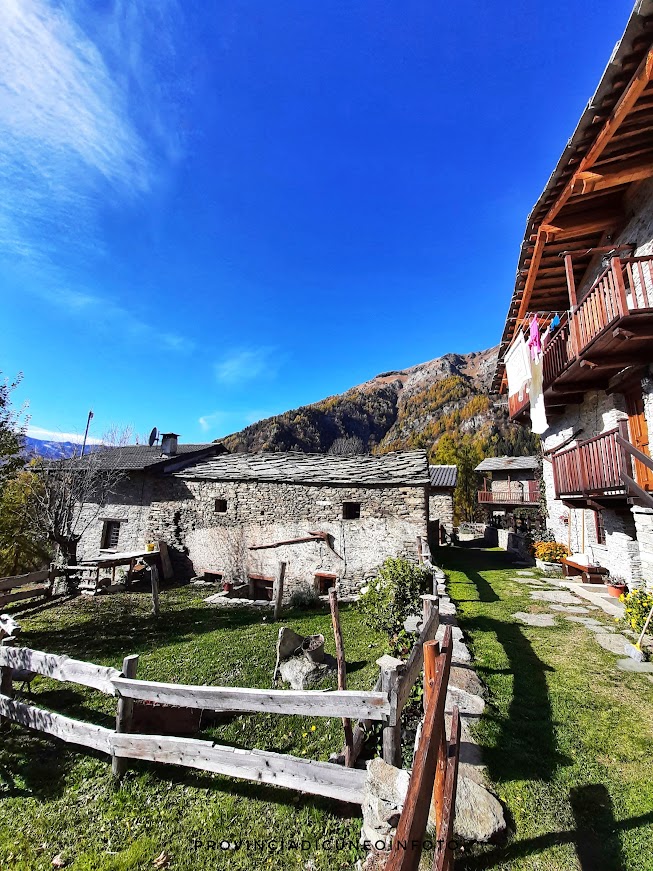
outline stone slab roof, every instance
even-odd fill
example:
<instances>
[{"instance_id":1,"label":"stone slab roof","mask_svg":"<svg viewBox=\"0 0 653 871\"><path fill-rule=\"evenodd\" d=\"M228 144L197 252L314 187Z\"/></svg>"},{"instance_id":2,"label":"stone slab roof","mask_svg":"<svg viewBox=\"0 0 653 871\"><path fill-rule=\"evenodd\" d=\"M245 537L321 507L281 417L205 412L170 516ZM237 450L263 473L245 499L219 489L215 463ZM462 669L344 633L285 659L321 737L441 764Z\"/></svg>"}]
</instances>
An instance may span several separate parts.
<instances>
[{"instance_id":1,"label":"stone slab roof","mask_svg":"<svg viewBox=\"0 0 653 871\"><path fill-rule=\"evenodd\" d=\"M430 465L429 467L431 488L455 488L457 481L458 469L456 465Z\"/></svg>"},{"instance_id":2,"label":"stone slab roof","mask_svg":"<svg viewBox=\"0 0 653 871\"><path fill-rule=\"evenodd\" d=\"M502 471L523 470L536 470L539 466L539 462L538 458L534 456L520 457L513 457L505 456L501 457L485 458L474 470L478 472Z\"/></svg>"},{"instance_id":3,"label":"stone slab roof","mask_svg":"<svg viewBox=\"0 0 653 871\"><path fill-rule=\"evenodd\" d=\"M226 454L195 464L181 472L177 473L179 477L223 481L256 481L313 484L368 485L416 485L427 486L430 481L426 451L393 452L379 456L337 456L325 454L309 454L298 452L268 452L253 454Z\"/></svg>"},{"instance_id":4,"label":"stone slab roof","mask_svg":"<svg viewBox=\"0 0 653 871\"><path fill-rule=\"evenodd\" d=\"M209 444L179 444L175 455L170 456L162 455L160 445L132 445L121 447L95 450L81 458L74 458L66 462L74 468L80 468L92 465L94 469L104 470L133 471L155 470L166 465L174 465L178 462L188 463L195 457L201 459L226 449L220 444L207 443Z\"/></svg>"}]
</instances>

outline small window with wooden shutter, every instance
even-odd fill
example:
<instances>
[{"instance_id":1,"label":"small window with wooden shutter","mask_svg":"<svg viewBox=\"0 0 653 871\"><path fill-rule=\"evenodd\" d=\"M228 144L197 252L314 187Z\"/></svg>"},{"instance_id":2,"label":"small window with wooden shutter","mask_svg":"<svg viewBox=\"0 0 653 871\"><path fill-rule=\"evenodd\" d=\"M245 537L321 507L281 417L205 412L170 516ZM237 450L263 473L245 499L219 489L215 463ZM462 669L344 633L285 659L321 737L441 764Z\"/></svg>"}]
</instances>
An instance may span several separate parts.
<instances>
[{"instance_id":1,"label":"small window with wooden shutter","mask_svg":"<svg viewBox=\"0 0 653 871\"><path fill-rule=\"evenodd\" d=\"M601 511L595 511L595 523L597 544L602 545L606 545L606 538L603 515Z\"/></svg>"}]
</instances>

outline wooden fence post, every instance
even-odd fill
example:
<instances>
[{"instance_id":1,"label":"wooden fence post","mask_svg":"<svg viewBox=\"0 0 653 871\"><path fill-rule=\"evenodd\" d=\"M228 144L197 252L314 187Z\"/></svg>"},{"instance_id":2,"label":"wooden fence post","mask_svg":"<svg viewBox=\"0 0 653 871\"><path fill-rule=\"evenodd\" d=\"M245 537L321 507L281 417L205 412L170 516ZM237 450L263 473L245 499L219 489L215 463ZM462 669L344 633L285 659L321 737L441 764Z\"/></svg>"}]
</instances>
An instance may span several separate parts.
<instances>
[{"instance_id":1,"label":"wooden fence post","mask_svg":"<svg viewBox=\"0 0 653 871\"><path fill-rule=\"evenodd\" d=\"M116 732L121 733L125 733L130 731L133 714L133 707L134 703L132 699L128 698L119 697L117 705L116 722ZM136 655L131 655L124 658L122 670L122 675L126 678L134 679L136 675L139 657ZM125 772L127 765L127 759L112 755L112 774L119 779Z\"/></svg>"},{"instance_id":2,"label":"wooden fence post","mask_svg":"<svg viewBox=\"0 0 653 871\"><path fill-rule=\"evenodd\" d=\"M396 767L401 767L401 730L400 713L397 712L398 702L399 668L405 663L401 660L386 654L376 661L381 671L381 690L388 695L391 707L388 723L383 728L383 758L385 762Z\"/></svg>"},{"instance_id":3,"label":"wooden fence post","mask_svg":"<svg viewBox=\"0 0 653 871\"><path fill-rule=\"evenodd\" d=\"M5 696L13 697L12 671L11 667L4 666L0 668L0 693ZM16 640L14 636L6 636L0 642L1 646L13 646ZM9 719L0 718L0 728L5 729L9 728L10 723Z\"/></svg>"},{"instance_id":4,"label":"wooden fence post","mask_svg":"<svg viewBox=\"0 0 653 871\"><path fill-rule=\"evenodd\" d=\"M436 832L438 832L442 817L443 810L442 806L446 773L447 757L447 749L445 728L441 728L437 752L437 761L432 799L433 808L435 812ZM438 641L429 641L424 644L424 710L427 710L434 689L437 662L440 655Z\"/></svg>"},{"instance_id":5,"label":"wooden fence post","mask_svg":"<svg viewBox=\"0 0 653 871\"><path fill-rule=\"evenodd\" d=\"M152 563L150 567L152 600L152 615L157 618L160 614L159 593L159 576L157 564Z\"/></svg>"},{"instance_id":6,"label":"wooden fence post","mask_svg":"<svg viewBox=\"0 0 653 871\"><path fill-rule=\"evenodd\" d=\"M280 561L278 565L274 591L274 611L273 618L274 622L278 621L281 614L286 566L286 562Z\"/></svg>"},{"instance_id":7,"label":"wooden fence post","mask_svg":"<svg viewBox=\"0 0 653 871\"><path fill-rule=\"evenodd\" d=\"M425 627L428 623L434 610L439 611L439 597L435 594L424 594L420 596L423 603L423 608L422 627Z\"/></svg>"},{"instance_id":8,"label":"wooden fence post","mask_svg":"<svg viewBox=\"0 0 653 871\"><path fill-rule=\"evenodd\" d=\"M339 615L337 593L335 588L329 589L329 599L336 649L338 676L338 690L346 690L346 664ZM352 767L353 763L353 732L350 719L346 717L342 718L345 740L345 767Z\"/></svg>"}]
</instances>

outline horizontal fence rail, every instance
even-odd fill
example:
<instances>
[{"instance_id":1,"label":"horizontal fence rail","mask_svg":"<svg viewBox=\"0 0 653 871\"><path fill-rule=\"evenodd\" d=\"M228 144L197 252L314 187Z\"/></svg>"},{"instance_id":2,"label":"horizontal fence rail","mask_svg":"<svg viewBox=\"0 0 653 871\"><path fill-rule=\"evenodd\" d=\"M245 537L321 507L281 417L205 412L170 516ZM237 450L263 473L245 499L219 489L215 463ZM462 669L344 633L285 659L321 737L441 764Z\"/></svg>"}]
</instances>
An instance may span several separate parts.
<instances>
[{"instance_id":1,"label":"horizontal fence rail","mask_svg":"<svg viewBox=\"0 0 653 871\"><path fill-rule=\"evenodd\" d=\"M182 738L118 733L108 729L78 721L16 701L0 693L0 714L13 722L71 743L91 748L113 756L191 767L248 780L266 783L352 803L362 803L365 771L259 750L246 750L213 744L209 741Z\"/></svg>"},{"instance_id":2,"label":"horizontal fence rail","mask_svg":"<svg viewBox=\"0 0 653 871\"><path fill-rule=\"evenodd\" d=\"M63 655L50 654L21 647L8 647L0 647L0 666L27 672L31 672L63 682L71 682L90 687L109 695L116 695L112 680L120 676L120 672L114 668L97 665L73 659Z\"/></svg>"},{"instance_id":3,"label":"horizontal fence rail","mask_svg":"<svg viewBox=\"0 0 653 871\"><path fill-rule=\"evenodd\" d=\"M390 712L390 705L387 695L381 692L338 690L329 691L313 690L283 690L231 687L218 687L171 684L128 679L116 676L111 681L117 693L121 696L132 699L221 712L260 712L331 717L357 717L378 720L386 720Z\"/></svg>"}]
</instances>

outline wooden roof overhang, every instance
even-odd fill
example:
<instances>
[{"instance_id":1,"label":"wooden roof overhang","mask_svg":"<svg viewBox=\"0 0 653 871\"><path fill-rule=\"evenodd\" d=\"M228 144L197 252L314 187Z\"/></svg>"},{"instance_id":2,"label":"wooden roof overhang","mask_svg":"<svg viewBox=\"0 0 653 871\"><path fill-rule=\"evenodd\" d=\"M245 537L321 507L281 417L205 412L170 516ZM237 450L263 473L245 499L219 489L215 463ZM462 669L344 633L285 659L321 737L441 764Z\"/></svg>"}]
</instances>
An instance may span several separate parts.
<instances>
[{"instance_id":1,"label":"wooden roof overhang","mask_svg":"<svg viewBox=\"0 0 653 871\"><path fill-rule=\"evenodd\" d=\"M580 121L544 191L528 219L525 237L521 247L515 286L503 333L492 390L500 392L506 388L503 358L519 327L530 313L564 312L570 308L565 255L572 254L570 265L576 288L580 285L587 270L595 261L590 249L609 248L628 220L625 198L630 188L653 176L653 0L641 0L632 14L624 35L615 49L597 90Z\"/></svg>"}]
</instances>

